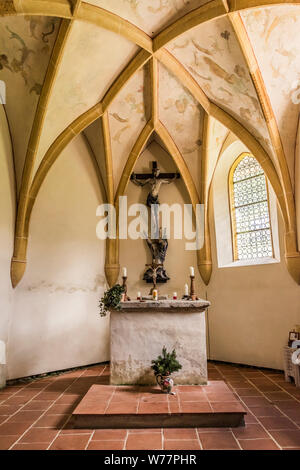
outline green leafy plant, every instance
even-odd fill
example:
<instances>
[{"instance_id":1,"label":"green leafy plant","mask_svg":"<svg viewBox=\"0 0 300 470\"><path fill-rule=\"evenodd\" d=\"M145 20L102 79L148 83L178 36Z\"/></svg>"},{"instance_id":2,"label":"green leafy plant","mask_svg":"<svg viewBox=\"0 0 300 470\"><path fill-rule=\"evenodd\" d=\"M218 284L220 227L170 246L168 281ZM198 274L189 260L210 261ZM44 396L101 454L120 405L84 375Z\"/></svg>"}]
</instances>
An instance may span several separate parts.
<instances>
[{"instance_id":1,"label":"green leafy plant","mask_svg":"<svg viewBox=\"0 0 300 470\"><path fill-rule=\"evenodd\" d=\"M109 311L110 310L120 310L120 303L124 289L120 284L116 284L111 288L104 292L104 294L100 301L99 306L100 312L100 316L106 316L106 315Z\"/></svg>"},{"instance_id":2,"label":"green leafy plant","mask_svg":"<svg viewBox=\"0 0 300 470\"><path fill-rule=\"evenodd\" d=\"M162 350L162 355L159 355L157 359L156 360L152 360L152 366L151 366L155 374L156 375L161 374L162 376L166 376L181 369L182 365L178 362L175 349L170 353L168 353L166 347L164 346Z\"/></svg>"}]
</instances>

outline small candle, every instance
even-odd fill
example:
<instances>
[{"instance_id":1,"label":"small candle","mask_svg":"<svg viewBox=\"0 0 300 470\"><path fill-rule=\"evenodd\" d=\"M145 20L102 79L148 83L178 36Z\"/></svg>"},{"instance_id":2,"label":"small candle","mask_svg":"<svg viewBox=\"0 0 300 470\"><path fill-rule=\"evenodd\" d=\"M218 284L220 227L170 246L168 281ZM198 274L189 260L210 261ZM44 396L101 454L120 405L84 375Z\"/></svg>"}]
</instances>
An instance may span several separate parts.
<instances>
[{"instance_id":1,"label":"small candle","mask_svg":"<svg viewBox=\"0 0 300 470\"><path fill-rule=\"evenodd\" d=\"M194 267L190 267L190 276L194 277L195 273L194 275Z\"/></svg>"},{"instance_id":2,"label":"small candle","mask_svg":"<svg viewBox=\"0 0 300 470\"><path fill-rule=\"evenodd\" d=\"M173 295L173 300L177 300L177 292L174 292Z\"/></svg>"},{"instance_id":3,"label":"small candle","mask_svg":"<svg viewBox=\"0 0 300 470\"><path fill-rule=\"evenodd\" d=\"M125 267L123 267L123 272L122 276L125 277L127 277L127 268Z\"/></svg>"},{"instance_id":4,"label":"small candle","mask_svg":"<svg viewBox=\"0 0 300 470\"><path fill-rule=\"evenodd\" d=\"M184 295L187 296L189 295L189 289L188 284L185 284L184 289Z\"/></svg>"},{"instance_id":5,"label":"small candle","mask_svg":"<svg viewBox=\"0 0 300 470\"><path fill-rule=\"evenodd\" d=\"M141 300L141 292L138 292L137 295L137 300Z\"/></svg>"}]
</instances>

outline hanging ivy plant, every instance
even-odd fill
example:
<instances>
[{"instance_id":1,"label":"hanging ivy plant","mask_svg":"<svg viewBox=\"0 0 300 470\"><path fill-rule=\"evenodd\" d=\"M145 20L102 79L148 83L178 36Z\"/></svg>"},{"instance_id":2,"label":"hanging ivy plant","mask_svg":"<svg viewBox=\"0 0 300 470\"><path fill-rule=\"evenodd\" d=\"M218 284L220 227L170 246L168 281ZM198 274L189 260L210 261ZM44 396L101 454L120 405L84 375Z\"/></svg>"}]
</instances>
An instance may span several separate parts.
<instances>
[{"instance_id":1,"label":"hanging ivy plant","mask_svg":"<svg viewBox=\"0 0 300 470\"><path fill-rule=\"evenodd\" d=\"M107 313L111 310L120 310L120 304L122 296L122 293L124 293L124 289L120 284L116 284L111 288L106 291L105 291L103 296L100 300L99 307L100 311L100 315L101 317L106 316Z\"/></svg>"}]
</instances>

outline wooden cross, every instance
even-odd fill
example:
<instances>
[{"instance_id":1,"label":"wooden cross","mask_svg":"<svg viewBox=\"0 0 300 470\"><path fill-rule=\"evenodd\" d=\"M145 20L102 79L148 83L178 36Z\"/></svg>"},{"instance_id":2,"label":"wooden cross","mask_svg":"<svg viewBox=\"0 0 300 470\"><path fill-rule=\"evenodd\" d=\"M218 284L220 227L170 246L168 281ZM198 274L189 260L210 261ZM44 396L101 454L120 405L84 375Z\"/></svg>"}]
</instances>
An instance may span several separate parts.
<instances>
[{"instance_id":1,"label":"wooden cross","mask_svg":"<svg viewBox=\"0 0 300 470\"><path fill-rule=\"evenodd\" d=\"M132 173L130 179L133 180L134 178L138 180L142 180L153 179L154 177L157 179L175 179L175 176L178 180L180 177L180 173L161 173L160 172L158 176L155 176L155 173L157 169L158 171L157 161L152 161L152 173L142 173L138 174Z\"/></svg>"}]
</instances>

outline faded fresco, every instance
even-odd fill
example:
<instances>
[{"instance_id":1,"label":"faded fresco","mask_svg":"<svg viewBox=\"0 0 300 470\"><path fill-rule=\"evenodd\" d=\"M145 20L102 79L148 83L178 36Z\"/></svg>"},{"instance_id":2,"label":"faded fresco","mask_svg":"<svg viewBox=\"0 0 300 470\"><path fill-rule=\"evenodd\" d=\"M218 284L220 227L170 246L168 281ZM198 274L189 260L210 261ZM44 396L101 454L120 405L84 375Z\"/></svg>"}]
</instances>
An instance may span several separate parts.
<instances>
[{"instance_id":1,"label":"faded fresco","mask_svg":"<svg viewBox=\"0 0 300 470\"><path fill-rule=\"evenodd\" d=\"M207 176L208 184L211 182L217 161L221 151L224 142L229 133L228 129L224 126L218 121L212 117L210 117L208 143L209 152L208 165L207 172L208 172Z\"/></svg>"},{"instance_id":2,"label":"faded fresco","mask_svg":"<svg viewBox=\"0 0 300 470\"><path fill-rule=\"evenodd\" d=\"M203 122L204 111L195 99L184 87L162 64L159 64L159 118L165 126L170 134L182 155L193 177L198 190L199 185L201 170L202 136Z\"/></svg>"},{"instance_id":3,"label":"faded fresco","mask_svg":"<svg viewBox=\"0 0 300 470\"><path fill-rule=\"evenodd\" d=\"M300 19L300 6L285 5L255 10L247 10L241 15L254 49L258 62L278 125L292 180L294 180L294 162L295 142L299 115L300 93L300 66L299 43Z\"/></svg>"},{"instance_id":4,"label":"faded fresco","mask_svg":"<svg viewBox=\"0 0 300 470\"><path fill-rule=\"evenodd\" d=\"M228 19L224 17L203 24L183 34L167 46L168 50L183 64L210 99L232 115L251 131L266 149L270 148L269 136L257 95L236 37Z\"/></svg>"},{"instance_id":5,"label":"faded fresco","mask_svg":"<svg viewBox=\"0 0 300 470\"><path fill-rule=\"evenodd\" d=\"M11 130L14 148L18 188L20 186L22 171L33 120L49 60L58 31L60 20L52 17L25 16L23 17L6 17L0 19L0 80L4 81L6 86L6 109Z\"/></svg>"},{"instance_id":6,"label":"faded fresco","mask_svg":"<svg viewBox=\"0 0 300 470\"><path fill-rule=\"evenodd\" d=\"M51 144L63 130L77 118L101 100L110 86L137 51L137 46L116 34L88 23L79 21L74 23L68 39L53 90L46 117L36 164L36 168Z\"/></svg>"},{"instance_id":7,"label":"faded fresco","mask_svg":"<svg viewBox=\"0 0 300 470\"><path fill-rule=\"evenodd\" d=\"M113 170L114 174L114 184L116 190L125 164L128 158L134 144L138 136L149 118L149 88L148 80L145 80L145 73L149 73L147 65L145 68L139 70L130 80L117 97L109 109L109 116L110 132L112 151L112 155L114 166Z\"/></svg>"},{"instance_id":8,"label":"faded fresco","mask_svg":"<svg viewBox=\"0 0 300 470\"><path fill-rule=\"evenodd\" d=\"M104 8L132 23L144 31L150 36L153 36L170 24L190 11L208 2L208 0L108 0L88 0L88 3Z\"/></svg>"}]
</instances>

